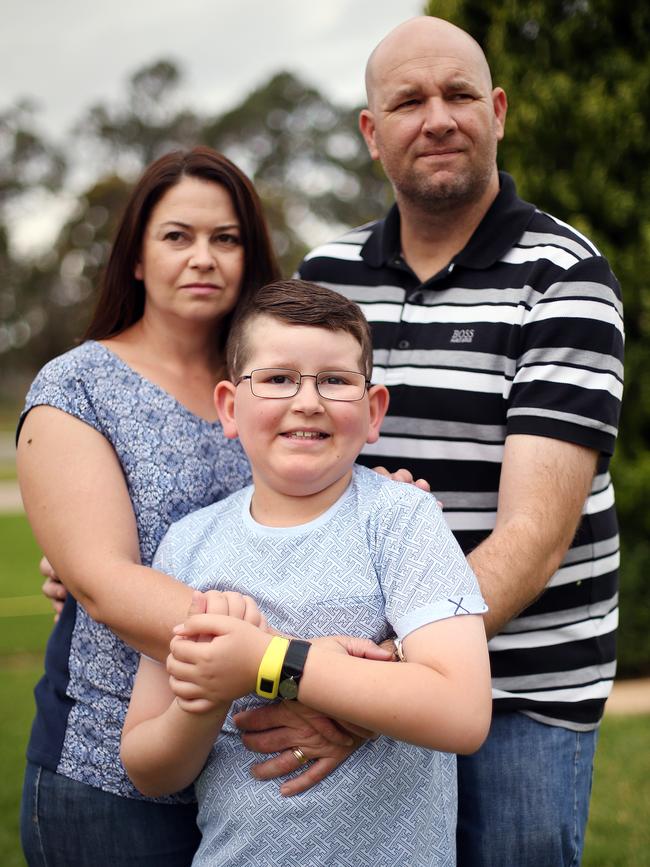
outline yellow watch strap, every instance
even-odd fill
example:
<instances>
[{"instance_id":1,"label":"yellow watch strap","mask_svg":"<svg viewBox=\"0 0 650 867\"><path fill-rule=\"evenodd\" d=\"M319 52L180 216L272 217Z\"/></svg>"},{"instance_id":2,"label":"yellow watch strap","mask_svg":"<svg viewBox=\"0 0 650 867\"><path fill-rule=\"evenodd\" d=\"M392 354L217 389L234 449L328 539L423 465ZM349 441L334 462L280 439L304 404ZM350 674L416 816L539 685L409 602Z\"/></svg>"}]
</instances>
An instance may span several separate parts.
<instances>
[{"instance_id":1,"label":"yellow watch strap","mask_svg":"<svg viewBox=\"0 0 650 867\"><path fill-rule=\"evenodd\" d=\"M257 678L256 693L261 697L269 699L276 699L278 692L278 687L284 659L289 646L289 640L275 635L271 640L260 662Z\"/></svg>"}]
</instances>

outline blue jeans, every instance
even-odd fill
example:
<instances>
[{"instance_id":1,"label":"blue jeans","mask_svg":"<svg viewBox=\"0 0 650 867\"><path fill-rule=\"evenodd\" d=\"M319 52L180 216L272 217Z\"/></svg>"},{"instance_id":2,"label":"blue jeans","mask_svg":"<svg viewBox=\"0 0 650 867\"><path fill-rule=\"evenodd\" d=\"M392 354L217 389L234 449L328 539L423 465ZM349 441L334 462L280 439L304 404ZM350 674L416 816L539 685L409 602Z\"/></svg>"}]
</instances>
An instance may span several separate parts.
<instances>
[{"instance_id":1,"label":"blue jeans","mask_svg":"<svg viewBox=\"0 0 650 867\"><path fill-rule=\"evenodd\" d=\"M488 739L476 754L458 758L459 805L457 839L457 867L577 867L581 861L591 788L593 761L598 731L578 732L559 727L542 724L520 713L494 714Z\"/></svg>"},{"instance_id":2,"label":"blue jeans","mask_svg":"<svg viewBox=\"0 0 650 867\"><path fill-rule=\"evenodd\" d=\"M189 867L200 840L200 834L196 825L196 805L164 805L120 797L72 780L30 763L26 770L21 811L21 836L24 853L29 867Z\"/></svg>"}]
</instances>

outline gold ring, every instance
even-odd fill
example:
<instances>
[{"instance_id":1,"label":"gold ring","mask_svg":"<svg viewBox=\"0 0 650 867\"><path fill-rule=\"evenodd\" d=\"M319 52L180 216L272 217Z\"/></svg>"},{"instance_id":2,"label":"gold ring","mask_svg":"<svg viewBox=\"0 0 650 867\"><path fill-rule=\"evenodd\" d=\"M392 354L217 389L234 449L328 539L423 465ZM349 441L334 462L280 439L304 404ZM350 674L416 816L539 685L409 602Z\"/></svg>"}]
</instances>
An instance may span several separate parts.
<instances>
[{"instance_id":1,"label":"gold ring","mask_svg":"<svg viewBox=\"0 0 650 867\"><path fill-rule=\"evenodd\" d=\"M299 747L291 748L291 752L298 762L299 766L305 763L309 760L308 759L303 752Z\"/></svg>"}]
</instances>

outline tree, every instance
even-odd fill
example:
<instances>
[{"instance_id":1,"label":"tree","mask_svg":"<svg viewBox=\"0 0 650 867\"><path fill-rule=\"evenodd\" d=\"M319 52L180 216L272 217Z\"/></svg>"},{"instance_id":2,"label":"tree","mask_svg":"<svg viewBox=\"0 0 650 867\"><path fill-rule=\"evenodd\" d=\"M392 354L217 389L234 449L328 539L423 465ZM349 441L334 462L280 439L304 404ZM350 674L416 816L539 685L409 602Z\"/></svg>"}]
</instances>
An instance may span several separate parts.
<instances>
[{"instance_id":1,"label":"tree","mask_svg":"<svg viewBox=\"0 0 650 867\"><path fill-rule=\"evenodd\" d=\"M500 164L515 176L520 195L587 233L608 258L623 288L626 331L626 381L619 441L613 466L622 536L621 662L627 672L650 671L650 591L646 577L650 564L650 511L646 506L646 493L650 486L650 382L644 372L650 369L650 291L646 283L650 266L650 5L642 3L620 4L610 0L433 0L426 5L426 13L446 18L471 33L484 48L496 83L504 87L510 102L505 139L500 146Z\"/></svg>"},{"instance_id":2,"label":"tree","mask_svg":"<svg viewBox=\"0 0 650 867\"><path fill-rule=\"evenodd\" d=\"M291 273L310 244L305 228L327 225L327 234L376 218L386 209L389 199L389 189L382 173L373 167L357 129L357 110L343 109L330 102L317 90L290 73L281 71L266 84L252 92L234 109L206 123L202 132L204 142L227 154L250 175L263 200L281 262L286 273Z\"/></svg>"},{"instance_id":3,"label":"tree","mask_svg":"<svg viewBox=\"0 0 650 867\"><path fill-rule=\"evenodd\" d=\"M234 108L221 115L203 117L176 107L175 92L183 77L179 69L171 62L162 60L136 71L128 81L126 99L115 107L99 104L90 109L76 128L85 146L85 159L110 168L116 174L132 180L153 159L165 152L203 142L227 154L250 175L262 198L284 272L291 273L310 244L309 232L326 225L328 234L373 218L385 211L389 200L389 189L381 170L371 163L357 129L357 110L343 109L329 102L323 95L288 72L279 72L267 83L251 92Z\"/></svg>"},{"instance_id":4,"label":"tree","mask_svg":"<svg viewBox=\"0 0 650 867\"><path fill-rule=\"evenodd\" d=\"M137 70L128 80L126 99L116 107L97 104L90 109L77 125L75 130L85 144L87 155L97 167L98 173L108 165L113 173L127 175L133 180L146 165L164 153L177 148L189 147L201 140L202 120L194 112L177 107L176 91L182 79L181 71L173 62L163 59Z\"/></svg>"},{"instance_id":5,"label":"tree","mask_svg":"<svg viewBox=\"0 0 650 867\"><path fill-rule=\"evenodd\" d=\"M52 190L60 184L65 170L65 161L61 152L39 134L35 126L36 106L28 101L23 100L0 113L0 210L10 200L26 191L41 186Z\"/></svg>"},{"instance_id":6,"label":"tree","mask_svg":"<svg viewBox=\"0 0 650 867\"><path fill-rule=\"evenodd\" d=\"M76 126L75 145L68 150L96 173L61 232L53 250L34 261L15 262L7 251L6 267L13 270L11 285L20 286L18 307L29 313L39 329L20 327L17 344L3 344L0 329L0 359L5 369L34 371L47 359L71 347L84 331L107 253L113 225L123 206L131 182L152 159L167 151L204 142L228 154L250 175L262 198L284 272L290 275L312 240L314 228L321 228L327 235L378 216L386 209L390 196L383 174L369 159L357 129L357 112L331 104L324 96L289 73L280 73L245 97L235 108L219 116L201 116L178 107L175 95L182 73L172 62L162 60L136 71L129 79L125 97L114 106L94 105ZM0 275L2 271L2 235L0 231Z\"/></svg>"},{"instance_id":7,"label":"tree","mask_svg":"<svg viewBox=\"0 0 650 867\"><path fill-rule=\"evenodd\" d=\"M2 387L0 397L5 399L23 384L12 363L45 327L46 317L39 300L38 273L31 263L17 260L11 249L8 228L11 221L11 208L24 197L38 190L57 190L61 184L66 166L62 153L37 131L35 119L36 107L25 100L0 112L0 366L2 373Z\"/></svg>"}]
</instances>

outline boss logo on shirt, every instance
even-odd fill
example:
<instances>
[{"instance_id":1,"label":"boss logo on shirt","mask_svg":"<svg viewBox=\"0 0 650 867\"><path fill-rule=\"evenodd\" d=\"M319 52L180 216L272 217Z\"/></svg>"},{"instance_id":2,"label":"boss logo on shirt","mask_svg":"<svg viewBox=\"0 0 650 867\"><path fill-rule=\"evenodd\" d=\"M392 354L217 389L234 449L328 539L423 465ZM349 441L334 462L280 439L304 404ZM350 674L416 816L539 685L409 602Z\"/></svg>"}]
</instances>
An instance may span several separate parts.
<instances>
[{"instance_id":1,"label":"boss logo on shirt","mask_svg":"<svg viewBox=\"0 0 650 867\"><path fill-rule=\"evenodd\" d=\"M453 333L450 340L450 343L472 343L474 336L474 329L454 329Z\"/></svg>"}]
</instances>

